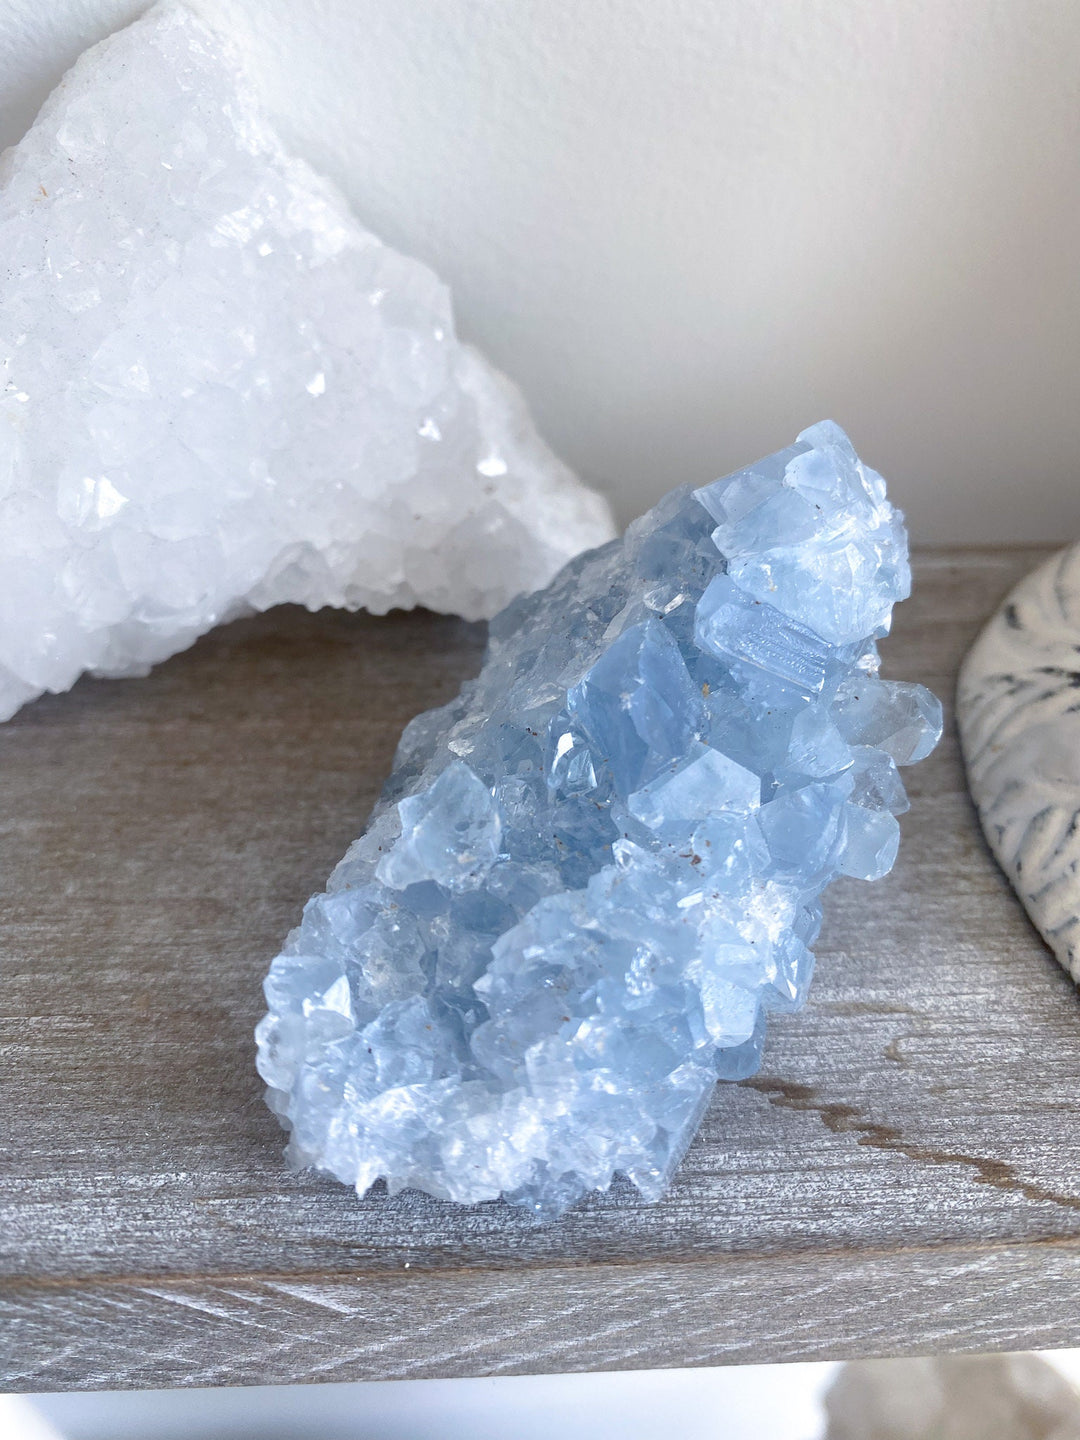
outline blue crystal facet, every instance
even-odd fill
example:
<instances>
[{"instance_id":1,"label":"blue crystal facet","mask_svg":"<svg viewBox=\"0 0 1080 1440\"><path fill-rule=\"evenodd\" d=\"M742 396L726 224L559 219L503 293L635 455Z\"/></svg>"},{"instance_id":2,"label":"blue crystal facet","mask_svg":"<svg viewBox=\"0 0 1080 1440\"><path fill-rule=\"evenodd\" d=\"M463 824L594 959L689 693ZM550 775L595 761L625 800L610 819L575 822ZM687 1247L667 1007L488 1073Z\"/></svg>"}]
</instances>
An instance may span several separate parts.
<instances>
[{"instance_id":1,"label":"blue crystal facet","mask_svg":"<svg viewBox=\"0 0 1080 1440\"><path fill-rule=\"evenodd\" d=\"M888 632L892 605L910 592L906 534L877 474L861 464L843 431L826 421L774 456L700 490L675 490L617 541L572 561L546 591L517 600L493 622L484 670L449 705L416 718L405 731L383 800L273 964L265 987L269 1012L258 1027L259 1065L272 1106L290 1130L290 1156L365 1190L378 1178L463 1203L505 1197L546 1219L623 1172L649 1201L664 1193L718 1079L741 1079L758 1067L766 1012L797 1009L808 991L823 888L838 874L876 879L893 865L906 798L895 767L925 757L941 733L941 705L924 687L879 679L876 641Z\"/></svg>"}]
</instances>

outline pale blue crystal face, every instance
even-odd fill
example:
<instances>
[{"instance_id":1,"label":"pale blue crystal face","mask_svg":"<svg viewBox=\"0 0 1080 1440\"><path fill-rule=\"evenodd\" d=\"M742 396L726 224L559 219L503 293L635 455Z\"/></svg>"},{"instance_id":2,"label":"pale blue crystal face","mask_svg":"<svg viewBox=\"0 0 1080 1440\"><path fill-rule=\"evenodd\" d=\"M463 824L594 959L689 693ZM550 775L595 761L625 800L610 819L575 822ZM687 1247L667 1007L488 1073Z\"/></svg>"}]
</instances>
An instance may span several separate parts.
<instances>
[{"instance_id":1,"label":"pale blue crystal face","mask_svg":"<svg viewBox=\"0 0 1080 1440\"><path fill-rule=\"evenodd\" d=\"M484 670L450 705L417 717L404 732L392 777L367 833L350 849L273 964L265 986L269 1012L258 1028L259 1065L273 1107L291 1131L290 1156L365 1190L378 1178L464 1203L504 1197L546 1218L623 1172L649 1201L665 1190L718 1080L746 1077L758 1066L767 1012L795 1010L807 995L824 886L838 874L876 879L893 865L906 798L896 767L925 757L941 733L941 705L924 687L879 679L876 643L911 584L902 518L837 426L822 422L778 454L700 490L675 490L617 541L574 560L545 591L516 601L493 622Z\"/></svg>"}]
</instances>

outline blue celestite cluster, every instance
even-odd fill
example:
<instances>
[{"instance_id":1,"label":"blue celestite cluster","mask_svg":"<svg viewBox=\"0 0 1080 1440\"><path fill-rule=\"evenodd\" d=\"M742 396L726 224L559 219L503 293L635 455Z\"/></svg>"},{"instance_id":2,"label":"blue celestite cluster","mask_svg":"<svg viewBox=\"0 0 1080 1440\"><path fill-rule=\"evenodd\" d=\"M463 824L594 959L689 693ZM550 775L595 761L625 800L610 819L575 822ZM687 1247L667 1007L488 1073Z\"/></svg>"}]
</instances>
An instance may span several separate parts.
<instances>
[{"instance_id":1,"label":"blue celestite cluster","mask_svg":"<svg viewBox=\"0 0 1080 1440\"><path fill-rule=\"evenodd\" d=\"M259 1065L273 1107L291 1132L289 1156L366 1190L377 1178L464 1203L504 1196L546 1219L622 1171L649 1201L663 1194L718 1080L749 1076L759 1064L766 1012L797 1009L808 991L823 888L838 874L877 879L893 865L906 798L896 768L925 757L941 734L941 704L922 686L881 680L876 643L911 586L905 530L879 475L862 465L842 429L824 421L774 456L700 490L676 489L618 540L573 560L545 591L515 601L493 622L484 670L448 705L417 717L404 732L393 774L367 833L351 847L272 965L265 987L269 1012L258 1027Z\"/></svg>"}]
</instances>

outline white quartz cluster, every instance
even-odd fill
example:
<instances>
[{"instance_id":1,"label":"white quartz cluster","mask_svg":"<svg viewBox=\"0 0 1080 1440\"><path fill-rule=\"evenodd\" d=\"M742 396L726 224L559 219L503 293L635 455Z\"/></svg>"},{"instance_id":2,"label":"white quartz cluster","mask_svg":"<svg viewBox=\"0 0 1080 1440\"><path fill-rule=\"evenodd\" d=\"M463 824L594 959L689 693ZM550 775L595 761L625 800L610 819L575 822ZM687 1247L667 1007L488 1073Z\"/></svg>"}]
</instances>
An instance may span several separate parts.
<instances>
[{"instance_id":1,"label":"white quartz cluster","mask_svg":"<svg viewBox=\"0 0 1080 1440\"><path fill-rule=\"evenodd\" d=\"M225 618L285 601L384 610L421 604L473 618L491 615L517 593L540 587L575 553L612 535L609 511L542 444L515 389L455 335L448 290L427 267L388 248L362 227L332 185L286 151L261 115L237 57L182 5L167 3L84 55L49 99L27 137L2 158L0 190L0 719L43 690L63 691L85 670L110 675L140 673Z\"/></svg>"}]
</instances>

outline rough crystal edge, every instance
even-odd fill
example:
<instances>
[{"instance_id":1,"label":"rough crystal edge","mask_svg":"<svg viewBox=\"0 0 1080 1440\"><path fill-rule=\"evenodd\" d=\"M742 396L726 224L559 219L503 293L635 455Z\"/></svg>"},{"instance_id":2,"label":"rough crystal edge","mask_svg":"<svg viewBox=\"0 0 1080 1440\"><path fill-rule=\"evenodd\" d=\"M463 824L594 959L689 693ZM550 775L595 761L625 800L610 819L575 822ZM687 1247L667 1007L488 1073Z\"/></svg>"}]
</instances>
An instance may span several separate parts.
<instances>
[{"instance_id":1,"label":"rough crystal edge","mask_svg":"<svg viewBox=\"0 0 1080 1440\"><path fill-rule=\"evenodd\" d=\"M87 632L84 654L57 669L34 662L32 675L0 659L0 720L40 693L62 693L85 671L99 676L144 675L151 665L184 648L215 625L277 603L296 602L315 610L325 604L377 612L420 604L461 614L468 619L488 618L519 588L540 585L576 550L602 541L614 532L610 512L604 498L585 487L539 438L518 388L470 346L454 341L454 385L476 410L479 434L510 462L488 487L498 498L498 510L465 512L464 521L478 528L471 553L484 553L490 577L495 559L505 550L504 579L469 585L466 564L453 566L443 582L432 582L433 567L414 565L411 582L372 584L360 568L350 578L331 574L317 550L301 541L269 562L261 578L229 601L186 622L130 634L116 626L106 635ZM341 250L375 248L396 255L360 224L338 187L302 159L287 152L262 111L238 48L177 0L162 0L138 19L80 55L46 101L23 140L0 154L0 221L5 203L47 205L52 201L30 174L22 185L23 160L32 171L35 145L49 142L72 100L93 89L99 66L113 64L117 55L137 59L139 45L173 43L177 34L199 62L228 75L235 91L232 115L247 153L274 169L303 204L308 224L321 230L328 259ZM427 288L449 315L449 296L443 283L421 262L397 256L417 284Z\"/></svg>"}]
</instances>

